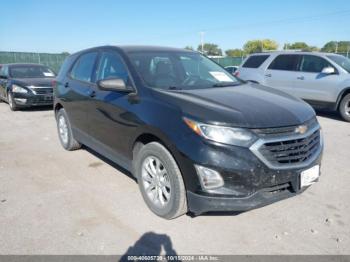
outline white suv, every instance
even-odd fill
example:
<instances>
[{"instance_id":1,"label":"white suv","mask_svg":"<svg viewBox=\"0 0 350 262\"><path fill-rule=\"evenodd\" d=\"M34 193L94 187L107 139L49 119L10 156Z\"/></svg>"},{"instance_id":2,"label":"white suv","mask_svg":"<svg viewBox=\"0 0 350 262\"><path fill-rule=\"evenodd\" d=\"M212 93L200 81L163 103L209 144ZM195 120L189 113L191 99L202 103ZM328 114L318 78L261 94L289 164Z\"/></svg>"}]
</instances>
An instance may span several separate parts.
<instances>
[{"instance_id":1,"label":"white suv","mask_svg":"<svg viewBox=\"0 0 350 262\"><path fill-rule=\"evenodd\" d=\"M258 83L281 90L304 100L316 108L338 110L343 119L350 122L350 59L343 56L330 53L285 51L281 52L261 53L251 55L243 61L242 65L235 74L244 80Z\"/></svg>"}]
</instances>

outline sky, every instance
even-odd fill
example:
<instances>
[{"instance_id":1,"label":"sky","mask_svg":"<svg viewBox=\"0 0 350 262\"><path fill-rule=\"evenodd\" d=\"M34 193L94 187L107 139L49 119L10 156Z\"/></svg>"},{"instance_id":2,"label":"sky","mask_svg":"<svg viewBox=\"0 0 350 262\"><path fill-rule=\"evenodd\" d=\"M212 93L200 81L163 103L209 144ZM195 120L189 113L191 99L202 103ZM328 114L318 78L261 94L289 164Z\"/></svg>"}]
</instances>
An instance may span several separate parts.
<instances>
[{"instance_id":1,"label":"sky","mask_svg":"<svg viewBox=\"0 0 350 262\"><path fill-rule=\"evenodd\" d=\"M296 0L290 1L264 0L237 1L229 0L186 0L130 0L126 1L110 0L44 0L0 0L0 51L47 52L51 53L72 52L99 45L152 45L181 47L190 46L197 48L200 42L200 32L204 32L204 42L216 43L224 50L234 48L241 48L247 40L270 38L278 42L281 49L286 42L303 41L310 45L321 47L327 42L333 40L337 41L350 40L350 0Z\"/></svg>"}]
</instances>

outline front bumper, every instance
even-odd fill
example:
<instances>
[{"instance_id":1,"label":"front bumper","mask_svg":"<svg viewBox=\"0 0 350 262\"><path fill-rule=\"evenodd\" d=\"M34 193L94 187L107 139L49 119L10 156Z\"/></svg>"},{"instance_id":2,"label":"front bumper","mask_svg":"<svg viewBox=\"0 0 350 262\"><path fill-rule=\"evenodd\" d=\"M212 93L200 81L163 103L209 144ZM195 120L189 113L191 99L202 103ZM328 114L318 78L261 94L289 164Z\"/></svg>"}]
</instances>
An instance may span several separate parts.
<instances>
[{"instance_id":1,"label":"front bumper","mask_svg":"<svg viewBox=\"0 0 350 262\"><path fill-rule=\"evenodd\" d=\"M263 189L257 192L250 196L246 197L237 198L233 197L223 197L209 196L198 194L188 191L187 194L187 199L190 211L195 214L199 214L211 211L231 211L242 212L257 208L262 207L287 198L295 196L305 191L306 187L296 192L293 191L291 187L286 184L274 187L268 188Z\"/></svg>"},{"instance_id":2,"label":"front bumper","mask_svg":"<svg viewBox=\"0 0 350 262\"><path fill-rule=\"evenodd\" d=\"M187 199L189 210L195 214L199 214L211 211L245 211L264 206L280 200L295 196L303 192L307 187L300 188L300 174L304 171L312 167L317 165L321 166L321 162L323 149L323 143L320 143L320 148L310 161L301 166L291 166L288 168L271 168L252 151L248 148L222 145L198 139L196 137L189 134L186 139L182 153L186 156L180 160L182 170L187 191ZM205 190L201 187L194 165L200 165L217 171L222 177L224 181L224 185L220 188L209 190Z\"/></svg>"},{"instance_id":3,"label":"front bumper","mask_svg":"<svg viewBox=\"0 0 350 262\"><path fill-rule=\"evenodd\" d=\"M14 102L16 103L16 106L21 107L43 106L53 105L53 94L51 93L46 94L42 94L24 93L26 94L20 93L13 93Z\"/></svg>"}]
</instances>

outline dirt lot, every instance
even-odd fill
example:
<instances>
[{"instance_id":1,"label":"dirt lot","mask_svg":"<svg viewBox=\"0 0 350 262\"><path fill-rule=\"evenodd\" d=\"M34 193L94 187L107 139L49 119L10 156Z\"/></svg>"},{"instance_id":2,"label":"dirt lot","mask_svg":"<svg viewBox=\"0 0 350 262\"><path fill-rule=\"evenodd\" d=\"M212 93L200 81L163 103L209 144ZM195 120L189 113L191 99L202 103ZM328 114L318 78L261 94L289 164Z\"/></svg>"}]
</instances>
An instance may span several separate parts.
<instances>
[{"instance_id":1,"label":"dirt lot","mask_svg":"<svg viewBox=\"0 0 350 262\"><path fill-rule=\"evenodd\" d=\"M148 210L142 199L135 181L101 158L86 149L73 152L66 152L59 143L52 111L48 109L11 112L5 102L0 105L0 254L123 254L127 251L148 250L152 253L163 252L184 254L350 254L350 167L350 124L341 121L334 115L324 114L318 117L324 132L325 148L321 180L302 195L262 208L241 214L214 214L197 217L183 216L175 220L167 221L157 217Z\"/></svg>"}]
</instances>

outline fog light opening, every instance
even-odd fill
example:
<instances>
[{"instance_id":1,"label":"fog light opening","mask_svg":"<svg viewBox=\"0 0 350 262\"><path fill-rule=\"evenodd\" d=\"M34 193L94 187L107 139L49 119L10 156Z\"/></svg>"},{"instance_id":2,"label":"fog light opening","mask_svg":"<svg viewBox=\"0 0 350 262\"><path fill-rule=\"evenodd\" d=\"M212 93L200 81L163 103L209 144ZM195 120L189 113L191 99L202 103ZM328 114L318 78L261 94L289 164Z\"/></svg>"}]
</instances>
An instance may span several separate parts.
<instances>
[{"instance_id":1,"label":"fog light opening","mask_svg":"<svg viewBox=\"0 0 350 262\"><path fill-rule=\"evenodd\" d=\"M15 102L19 104L25 104L27 101L27 99L21 98L14 98Z\"/></svg>"},{"instance_id":2,"label":"fog light opening","mask_svg":"<svg viewBox=\"0 0 350 262\"><path fill-rule=\"evenodd\" d=\"M212 189L213 189L221 187L225 184L224 183L223 179L219 173L220 172L215 171L215 170L204 167L203 166L195 165L196 170L202 187L202 189L207 189L205 190Z\"/></svg>"}]
</instances>

